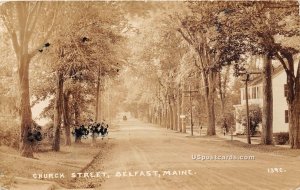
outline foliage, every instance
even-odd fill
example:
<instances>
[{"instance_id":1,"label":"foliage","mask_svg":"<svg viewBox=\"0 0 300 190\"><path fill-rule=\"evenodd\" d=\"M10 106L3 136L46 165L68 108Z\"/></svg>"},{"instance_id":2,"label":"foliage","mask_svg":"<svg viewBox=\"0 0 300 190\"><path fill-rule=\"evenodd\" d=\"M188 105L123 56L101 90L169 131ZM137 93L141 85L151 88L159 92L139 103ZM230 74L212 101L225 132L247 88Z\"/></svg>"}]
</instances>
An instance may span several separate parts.
<instances>
[{"instance_id":1,"label":"foliage","mask_svg":"<svg viewBox=\"0 0 300 190\"><path fill-rule=\"evenodd\" d=\"M250 130L252 137L256 133L258 125L262 122L262 112L261 108L257 105L250 105L249 108L249 118ZM246 112L246 108L243 107L243 108L238 111L237 114L237 122L245 126L245 131L246 129L247 117Z\"/></svg>"},{"instance_id":2,"label":"foliage","mask_svg":"<svg viewBox=\"0 0 300 190\"><path fill-rule=\"evenodd\" d=\"M3 145L10 146L17 149L19 148L19 137L20 133L19 128L19 123L15 121L10 121L9 125L3 125L3 122L0 128L0 145Z\"/></svg>"},{"instance_id":3,"label":"foliage","mask_svg":"<svg viewBox=\"0 0 300 190\"><path fill-rule=\"evenodd\" d=\"M299 113L294 110L299 110L300 92L299 94L300 84L300 67L298 67L298 71L294 66L295 62L295 57L300 51L298 44L300 34L299 15L299 6L296 1L284 2L280 1L270 2L262 2L254 1L252 2L245 2L237 3L235 9L234 7L229 15L228 13L229 24L223 26L225 30L237 36L241 36L240 41L247 41L247 43L237 47L240 49L245 49L248 53L256 55L262 55L269 60L274 59L279 60L287 76L287 100L291 118L289 124L291 148L300 148L300 141L298 133L300 126ZM242 69L244 69L242 65L236 65L237 70ZM265 118L270 119L266 114ZM238 70L236 74L241 74ZM270 134L268 136L270 139Z\"/></svg>"},{"instance_id":4,"label":"foliage","mask_svg":"<svg viewBox=\"0 0 300 190\"><path fill-rule=\"evenodd\" d=\"M229 112L225 114L223 120L223 122L226 122L227 126L227 132L230 132L231 127L233 132L234 130L235 132L235 119L234 114L233 112Z\"/></svg>"},{"instance_id":5,"label":"foliage","mask_svg":"<svg viewBox=\"0 0 300 190\"><path fill-rule=\"evenodd\" d=\"M155 11L150 12L148 17L143 18L136 27L139 32L136 37L131 40L129 44L132 49L130 64L130 70L126 71L125 77L134 75L136 77L131 80L125 80L125 85L129 88L134 85L136 87L130 89L130 94L128 94L126 102L129 104L133 103L138 104L138 107L143 110L144 115L147 115L149 109L156 109L156 116L160 110L165 109L169 104L173 104L176 98L176 90L180 82L178 75L182 74L179 70L180 64L182 61L182 57L184 54L184 50L187 50L185 45L184 45L176 32L171 30L167 24L168 17L165 13L163 8L160 8ZM137 106L129 106L132 111ZM162 15L166 20L162 21ZM153 33L154 30L158 32ZM140 43L142 40L144 43Z\"/></svg>"},{"instance_id":6,"label":"foliage","mask_svg":"<svg viewBox=\"0 0 300 190\"><path fill-rule=\"evenodd\" d=\"M289 133L287 132L281 132L279 133L275 133L273 134L275 141L276 144L280 145L284 145L288 143L289 141Z\"/></svg>"},{"instance_id":7,"label":"foliage","mask_svg":"<svg viewBox=\"0 0 300 190\"><path fill-rule=\"evenodd\" d=\"M17 88L9 88L0 83L1 93L11 96L23 91L30 95L22 101L32 100L31 106L47 99L50 103L41 116L53 119L56 94L56 73L63 73L63 93L70 98L68 104L71 123L75 123L77 113L81 122L93 115L99 92L104 100L103 106L114 107L114 114L123 105L125 109L129 109L137 115L159 117L171 125L176 125L175 121L179 114L191 113L191 109L184 92L190 88L199 92L193 94L192 109L197 117L207 120L210 135L214 135L215 115L219 121L224 119L231 122L232 118L231 109L233 104L238 104L240 83L236 77L234 83L230 81L231 68L225 66L232 65L236 76L246 71L245 65L251 55L262 55L272 59L278 59L288 76L288 102L292 110L298 110L299 100L300 70L296 71L294 67L294 57L300 51L299 40L300 32L297 2L263 2L259 1L241 2L199 1L195 2L162 2L158 4L151 2L88 2L84 3L72 2L57 2L49 4L42 2L29 2L23 3L9 2L1 4L1 26L6 26L1 32L1 52L1 73L6 77L2 80ZM250 119L252 135L261 121L261 108L250 106ZM18 82L22 84L23 80L11 81L10 76L24 75L23 70L29 70L30 88L24 82L22 90L14 84ZM240 110L238 122L244 124L245 110ZM11 62L19 61L11 70L5 62ZM290 123L295 132L299 127L299 122ZM31 115L27 108L28 122L23 125L28 128ZM293 121L299 118L295 111L291 116ZM222 113L215 112L214 106L221 107ZM53 18L69 18L59 20ZM106 116L110 115L108 108ZM207 111L202 111L205 106ZM114 85L115 89L109 88Z\"/></svg>"},{"instance_id":8,"label":"foliage","mask_svg":"<svg viewBox=\"0 0 300 190\"><path fill-rule=\"evenodd\" d=\"M55 91L55 72L59 70L64 73L64 93L69 93L72 97L69 103L71 110L70 114L74 113L74 103L76 102L80 108L81 116L87 118L92 115L91 104L95 104L96 85L99 74L103 79L106 77L112 78L117 76L122 66L121 56L126 56L126 51L122 49L125 39L120 33L125 20L121 15L119 7L109 3L102 4L96 7L94 3L87 3L81 8L78 3L67 3L64 8L64 12L65 16L74 15L74 10L84 13L85 17L79 16L79 14L71 19L64 20L64 24L69 26L67 30L63 28L56 30L56 34L51 40L51 45L48 49L41 52L42 54L44 65L39 68L51 71L47 73L39 71L32 79L36 78L40 79L39 83L33 82L33 93L36 98L34 103L50 98L50 105L44 110L43 115L48 117L53 118L53 108L54 104L53 100ZM108 19L107 14L111 14ZM102 14L97 13L102 12Z\"/></svg>"}]
</instances>

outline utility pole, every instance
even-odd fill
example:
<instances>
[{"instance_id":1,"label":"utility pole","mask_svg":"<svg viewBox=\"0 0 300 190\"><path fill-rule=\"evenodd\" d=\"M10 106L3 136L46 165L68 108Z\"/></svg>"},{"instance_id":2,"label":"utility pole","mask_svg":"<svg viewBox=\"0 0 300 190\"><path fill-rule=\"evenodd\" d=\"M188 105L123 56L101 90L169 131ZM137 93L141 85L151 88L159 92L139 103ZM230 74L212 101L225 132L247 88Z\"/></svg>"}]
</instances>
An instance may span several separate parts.
<instances>
[{"instance_id":1,"label":"utility pole","mask_svg":"<svg viewBox=\"0 0 300 190\"><path fill-rule=\"evenodd\" d=\"M96 109L95 118L95 122L99 122L99 101L100 85L101 69L99 65L98 72L97 81L96 96L96 107L95 105Z\"/></svg>"},{"instance_id":2,"label":"utility pole","mask_svg":"<svg viewBox=\"0 0 300 190\"><path fill-rule=\"evenodd\" d=\"M193 111L192 108L193 110L192 100L192 96L191 85L189 85L189 93L190 103L191 117L191 136L193 136Z\"/></svg>"},{"instance_id":3,"label":"utility pole","mask_svg":"<svg viewBox=\"0 0 300 190\"><path fill-rule=\"evenodd\" d=\"M190 121L191 127L191 136L193 136L193 112L192 107L193 109L192 98L192 93L194 92L198 92L198 90L191 90L191 85L189 85L189 90L187 91L182 91L185 93L189 93L189 97L188 95L190 102L190 107L191 117Z\"/></svg>"},{"instance_id":4,"label":"utility pole","mask_svg":"<svg viewBox=\"0 0 300 190\"><path fill-rule=\"evenodd\" d=\"M248 96L248 82L250 79L250 74L247 73L246 76L245 82L245 86L246 102L246 108L247 124L247 140L248 144L251 144L250 126L249 119L249 111Z\"/></svg>"},{"instance_id":5,"label":"utility pole","mask_svg":"<svg viewBox=\"0 0 300 190\"><path fill-rule=\"evenodd\" d=\"M182 89L181 98L181 102L182 100L181 105L181 115L183 115L184 111L184 102L185 104L184 99L184 92ZM186 133L186 130L185 121L183 117L181 119L181 123L182 133ZM182 87L184 88L184 83L182 83Z\"/></svg>"},{"instance_id":6,"label":"utility pole","mask_svg":"<svg viewBox=\"0 0 300 190\"><path fill-rule=\"evenodd\" d=\"M180 126L180 84L177 91L177 114L176 112L177 120L177 131L178 131L182 132L182 128Z\"/></svg>"},{"instance_id":7,"label":"utility pole","mask_svg":"<svg viewBox=\"0 0 300 190\"><path fill-rule=\"evenodd\" d=\"M160 103L159 104L159 125L162 126L162 114L163 106L162 108L161 103L162 105L160 97L160 93L161 89L160 91L161 87L159 83L159 85L158 88L159 86L158 91L158 98Z\"/></svg>"},{"instance_id":8,"label":"utility pole","mask_svg":"<svg viewBox=\"0 0 300 190\"><path fill-rule=\"evenodd\" d=\"M262 74L259 72L249 72L245 71L247 72L241 72L237 74L244 75L247 77L243 80L245 83L245 91L246 107L246 118L247 126L246 124L247 130L247 143L250 144L251 144L251 135L250 126L249 111L248 94L248 83L250 80L250 76L253 74Z\"/></svg>"},{"instance_id":9,"label":"utility pole","mask_svg":"<svg viewBox=\"0 0 300 190\"><path fill-rule=\"evenodd\" d=\"M111 102L111 90L110 89L111 85L110 84L108 91L108 122L111 126L111 104L110 106Z\"/></svg>"},{"instance_id":10,"label":"utility pole","mask_svg":"<svg viewBox=\"0 0 300 190\"><path fill-rule=\"evenodd\" d=\"M102 106L104 102L103 92L105 88L104 82L105 84L105 80L104 77L102 81L102 78L100 78L101 83L99 84L101 84L100 87L100 94L99 92L100 98L99 103L100 103L99 107L100 111L99 110L100 117L99 115L100 121L103 121L104 119L104 113L102 107L104 106Z\"/></svg>"}]
</instances>

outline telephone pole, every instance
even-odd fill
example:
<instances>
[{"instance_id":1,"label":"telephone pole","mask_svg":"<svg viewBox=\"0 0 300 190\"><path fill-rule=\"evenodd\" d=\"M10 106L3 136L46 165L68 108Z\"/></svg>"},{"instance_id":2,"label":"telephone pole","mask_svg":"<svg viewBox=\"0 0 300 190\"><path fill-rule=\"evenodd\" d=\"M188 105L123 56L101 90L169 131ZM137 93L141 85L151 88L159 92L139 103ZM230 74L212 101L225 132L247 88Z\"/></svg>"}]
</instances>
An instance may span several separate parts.
<instances>
[{"instance_id":1,"label":"telephone pole","mask_svg":"<svg viewBox=\"0 0 300 190\"><path fill-rule=\"evenodd\" d=\"M249 110L248 95L248 83L250 79L250 74L247 73L246 75L246 79L244 80L245 82L245 86L246 102L246 109L247 125L247 140L248 144L251 144L251 137L250 133L251 133L250 129L249 116Z\"/></svg>"},{"instance_id":2,"label":"telephone pole","mask_svg":"<svg viewBox=\"0 0 300 190\"><path fill-rule=\"evenodd\" d=\"M249 110L248 93L248 83L250 80L250 76L253 74L262 74L259 72L249 72L245 71L247 72L240 72L237 74L244 75L246 76L244 80L241 80L245 82L245 92L246 108L246 118L247 126L246 124L247 130L247 143L250 144L251 144L251 132L250 127Z\"/></svg>"},{"instance_id":3,"label":"telephone pole","mask_svg":"<svg viewBox=\"0 0 300 190\"><path fill-rule=\"evenodd\" d=\"M181 117L181 123L182 133L186 133L186 129L184 117L186 117L183 115L184 111L184 104L185 106L184 97L184 93L182 89L181 96L181 114L183 117ZM184 83L182 83L182 87L184 87Z\"/></svg>"},{"instance_id":4,"label":"telephone pole","mask_svg":"<svg viewBox=\"0 0 300 190\"><path fill-rule=\"evenodd\" d=\"M193 111L192 107L193 109L192 98L192 93L194 92L198 92L198 90L191 90L191 83L189 86L189 90L187 91L183 91L183 93L189 93L189 97L188 95L190 102L190 110L191 114L190 112L191 117L190 121L191 129L191 136L193 136Z\"/></svg>"}]
</instances>

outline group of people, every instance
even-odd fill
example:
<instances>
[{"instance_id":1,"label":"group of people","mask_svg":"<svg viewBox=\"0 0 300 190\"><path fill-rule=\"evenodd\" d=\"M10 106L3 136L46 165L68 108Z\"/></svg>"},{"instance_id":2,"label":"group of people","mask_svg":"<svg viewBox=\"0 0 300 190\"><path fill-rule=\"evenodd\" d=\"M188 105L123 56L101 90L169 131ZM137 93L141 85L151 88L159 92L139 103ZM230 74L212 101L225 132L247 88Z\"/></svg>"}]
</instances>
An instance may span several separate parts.
<instances>
[{"instance_id":1,"label":"group of people","mask_svg":"<svg viewBox=\"0 0 300 190\"><path fill-rule=\"evenodd\" d=\"M93 122L91 119L90 121L86 126L82 124L82 125L75 127L72 133L76 138L88 138L89 133L93 138L100 136L101 136L103 140L103 138L108 135L108 130L109 126L105 121L97 123L98 122Z\"/></svg>"},{"instance_id":2,"label":"group of people","mask_svg":"<svg viewBox=\"0 0 300 190\"><path fill-rule=\"evenodd\" d=\"M27 139L29 140L27 141L34 142L41 141L43 138L41 131L42 131L42 127L39 125L34 121L32 121L31 127L28 133Z\"/></svg>"}]
</instances>

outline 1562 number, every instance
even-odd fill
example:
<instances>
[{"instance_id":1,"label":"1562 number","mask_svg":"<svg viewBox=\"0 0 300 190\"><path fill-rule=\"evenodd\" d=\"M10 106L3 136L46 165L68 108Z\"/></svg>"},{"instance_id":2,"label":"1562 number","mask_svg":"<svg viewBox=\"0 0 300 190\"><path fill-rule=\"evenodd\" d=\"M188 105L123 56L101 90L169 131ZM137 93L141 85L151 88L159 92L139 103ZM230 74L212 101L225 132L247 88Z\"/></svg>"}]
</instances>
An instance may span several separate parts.
<instances>
[{"instance_id":1,"label":"1562 number","mask_svg":"<svg viewBox=\"0 0 300 190\"><path fill-rule=\"evenodd\" d=\"M267 169L268 173L282 173L286 172L286 170L282 168L269 168Z\"/></svg>"}]
</instances>

